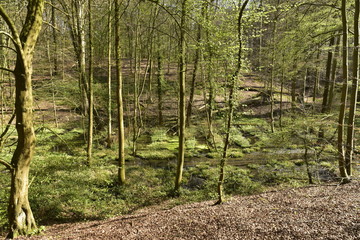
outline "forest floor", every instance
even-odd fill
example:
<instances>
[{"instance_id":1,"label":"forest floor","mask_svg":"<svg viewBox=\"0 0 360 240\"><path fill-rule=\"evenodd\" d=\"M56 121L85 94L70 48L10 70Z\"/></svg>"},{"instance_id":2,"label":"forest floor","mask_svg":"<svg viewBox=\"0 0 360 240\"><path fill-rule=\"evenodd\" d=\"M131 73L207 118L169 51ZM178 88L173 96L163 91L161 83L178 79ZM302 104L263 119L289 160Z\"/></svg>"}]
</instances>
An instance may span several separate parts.
<instances>
[{"instance_id":1,"label":"forest floor","mask_svg":"<svg viewBox=\"0 0 360 240\"><path fill-rule=\"evenodd\" d=\"M156 207L144 209L134 214L116 217L106 220L77 223L57 224L46 227L46 231L41 235L23 239L148 239L277 239L360 239L360 181L355 181L345 185L320 185L266 192L258 195L233 197L223 204L213 206L214 201L209 201L179 206L169 209Z\"/></svg>"}]
</instances>

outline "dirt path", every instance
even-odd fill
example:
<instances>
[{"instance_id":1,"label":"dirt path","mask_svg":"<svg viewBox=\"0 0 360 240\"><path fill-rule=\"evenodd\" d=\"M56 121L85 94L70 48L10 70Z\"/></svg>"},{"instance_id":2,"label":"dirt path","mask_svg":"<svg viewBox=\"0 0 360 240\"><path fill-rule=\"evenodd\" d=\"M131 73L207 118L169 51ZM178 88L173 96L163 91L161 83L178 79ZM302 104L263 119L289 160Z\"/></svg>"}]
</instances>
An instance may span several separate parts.
<instances>
[{"instance_id":1,"label":"dirt path","mask_svg":"<svg viewBox=\"0 0 360 240\"><path fill-rule=\"evenodd\" d=\"M99 221L94 221L82 223L64 224L49 226L43 236L32 237L27 239L124 239L207 239L262 239L348 239L360 239L360 182L356 181L346 185L313 186L299 189L289 189L281 191L263 193L258 195L242 197L235 197L223 205L213 206L211 201L179 206L171 209L151 211Z\"/></svg>"}]
</instances>

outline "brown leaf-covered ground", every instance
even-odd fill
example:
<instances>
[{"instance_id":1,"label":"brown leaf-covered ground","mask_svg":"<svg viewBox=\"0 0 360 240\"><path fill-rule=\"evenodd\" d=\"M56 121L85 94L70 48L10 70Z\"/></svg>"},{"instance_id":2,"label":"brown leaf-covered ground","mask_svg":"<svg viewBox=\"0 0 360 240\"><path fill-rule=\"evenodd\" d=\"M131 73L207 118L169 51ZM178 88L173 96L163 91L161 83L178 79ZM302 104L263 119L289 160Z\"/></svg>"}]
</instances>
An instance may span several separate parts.
<instances>
[{"instance_id":1,"label":"brown leaf-covered ground","mask_svg":"<svg viewBox=\"0 0 360 240\"><path fill-rule=\"evenodd\" d=\"M360 181L356 181L345 185L325 185L269 192L251 196L243 196L234 197L222 205L213 206L211 201L179 206L165 210L147 210L136 214L123 216L101 221L53 225L46 227L46 231L41 236L37 236L27 239L100 239L104 240L111 239L214 239L303 239L360 239Z\"/></svg>"}]
</instances>

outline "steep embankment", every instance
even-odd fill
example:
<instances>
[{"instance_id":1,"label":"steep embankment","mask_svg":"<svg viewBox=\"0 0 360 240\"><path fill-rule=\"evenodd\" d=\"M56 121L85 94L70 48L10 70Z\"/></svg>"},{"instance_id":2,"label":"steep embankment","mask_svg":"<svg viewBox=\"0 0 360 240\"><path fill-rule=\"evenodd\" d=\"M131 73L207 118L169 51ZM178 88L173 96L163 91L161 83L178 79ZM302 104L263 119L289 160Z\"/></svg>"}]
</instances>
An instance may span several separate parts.
<instances>
[{"instance_id":1,"label":"steep embankment","mask_svg":"<svg viewBox=\"0 0 360 240\"><path fill-rule=\"evenodd\" d=\"M149 210L132 215L123 216L102 221L96 221L48 226L43 236L32 237L31 239L127 239L251 239L360 239L360 182L356 181L346 185L336 185L316 186L263 193L258 195L242 197L234 197L225 204L217 206L212 206L212 202L204 202L180 206L166 210Z\"/></svg>"}]
</instances>

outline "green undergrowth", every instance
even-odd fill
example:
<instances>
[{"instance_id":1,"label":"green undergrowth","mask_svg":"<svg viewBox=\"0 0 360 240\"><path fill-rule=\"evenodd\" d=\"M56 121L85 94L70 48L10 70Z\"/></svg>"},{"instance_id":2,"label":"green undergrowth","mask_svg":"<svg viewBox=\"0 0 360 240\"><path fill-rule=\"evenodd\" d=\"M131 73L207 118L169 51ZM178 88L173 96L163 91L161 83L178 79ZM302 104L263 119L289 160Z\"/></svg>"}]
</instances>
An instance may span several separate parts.
<instances>
[{"instance_id":1,"label":"green undergrowth","mask_svg":"<svg viewBox=\"0 0 360 240\"><path fill-rule=\"evenodd\" d=\"M117 145L107 149L102 143L101 135L95 136L93 158L91 167L86 166L86 155L83 130L68 126L60 129L43 126L36 128L37 141L36 152L31 168L29 198L36 219L41 224L102 219L118 215L131 213L142 208L155 205L167 208L177 205L196 201L215 200L217 196L216 192L219 170L218 165L221 155L224 133L224 127L215 128L214 135L218 151L216 151L209 140L203 136L207 133L203 125L190 128L186 134L186 160L192 163L185 167L180 197L173 198L173 187L175 178L178 137L166 128L154 128L147 131L139 140L136 156L130 156L131 141L126 144L126 165L127 183L121 187L117 183ZM227 196L256 194L270 188L287 187L299 187L307 184L308 178L303 149L307 147L309 152L308 167L316 183L320 183L326 176L330 179L336 175L336 150L329 140L332 136L332 129L326 129L324 140L319 143L316 138L320 129L318 125L312 124L313 128L305 131L307 124L304 120L296 121L297 126L290 125L292 118L285 118L283 122L292 127L279 129L274 133L270 133L269 124L264 120L236 117L231 132L230 146L228 150L229 162L225 169L224 191ZM6 225L6 209L10 186L9 174L0 167L0 232ZM15 145L2 149L1 159L10 161ZM237 166L242 160L246 161L251 154L257 155L257 160L251 161L245 165ZM150 164L151 161L161 161L156 167ZM295 150L293 154L288 153Z\"/></svg>"}]
</instances>

